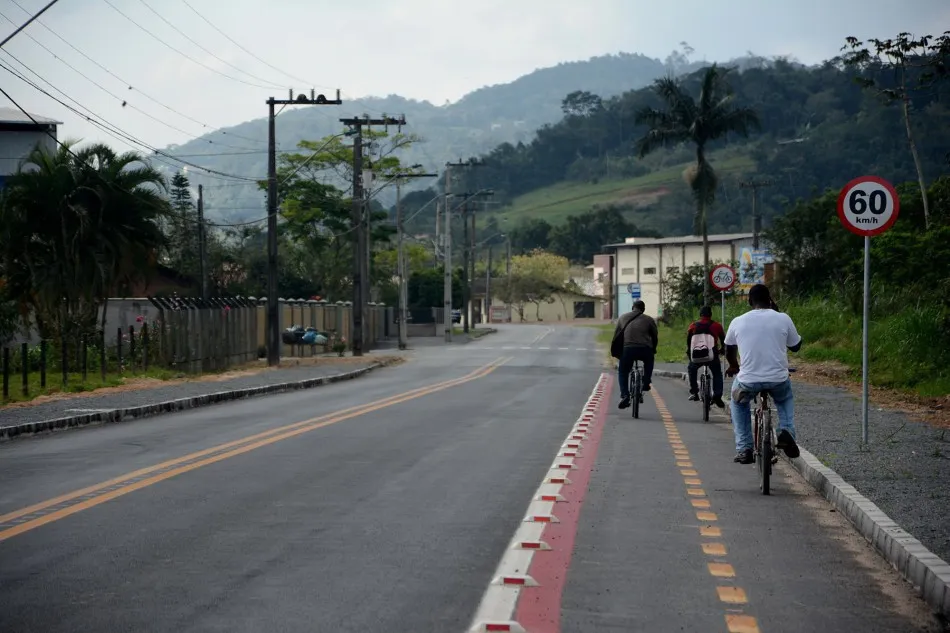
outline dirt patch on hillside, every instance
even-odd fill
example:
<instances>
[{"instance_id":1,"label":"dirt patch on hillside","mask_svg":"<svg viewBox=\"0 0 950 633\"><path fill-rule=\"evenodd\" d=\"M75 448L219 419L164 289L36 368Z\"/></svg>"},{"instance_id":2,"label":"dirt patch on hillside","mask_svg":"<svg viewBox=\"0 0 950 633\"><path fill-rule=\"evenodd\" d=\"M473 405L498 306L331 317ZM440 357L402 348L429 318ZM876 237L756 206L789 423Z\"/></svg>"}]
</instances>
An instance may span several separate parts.
<instances>
[{"instance_id":1,"label":"dirt patch on hillside","mask_svg":"<svg viewBox=\"0 0 950 633\"><path fill-rule=\"evenodd\" d=\"M647 207L657 203L664 196L670 194L670 189L666 187L660 187L649 189L635 189L622 192L616 197L607 202L597 203L591 206L595 209L617 207L636 209Z\"/></svg>"}]
</instances>

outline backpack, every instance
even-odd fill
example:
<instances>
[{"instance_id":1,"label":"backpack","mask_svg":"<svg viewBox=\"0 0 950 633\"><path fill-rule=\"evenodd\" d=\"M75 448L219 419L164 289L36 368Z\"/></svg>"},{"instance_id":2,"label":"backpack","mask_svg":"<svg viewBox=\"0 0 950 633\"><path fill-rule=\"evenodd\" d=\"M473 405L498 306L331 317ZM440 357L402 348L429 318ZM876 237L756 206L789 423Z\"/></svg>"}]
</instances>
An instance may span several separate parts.
<instances>
[{"instance_id":1,"label":"backpack","mask_svg":"<svg viewBox=\"0 0 950 633\"><path fill-rule=\"evenodd\" d=\"M616 332L611 342L610 352L612 357L619 360L621 357L623 352L625 331L628 326L642 313L638 313L629 320L619 332Z\"/></svg>"},{"instance_id":2,"label":"backpack","mask_svg":"<svg viewBox=\"0 0 950 633\"><path fill-rule=\"evenodd\" d=\"M702 363L714 361L714 353L716 342L715 337L710 333L711 323L696 322L694 325L694 330L690 340L690 346L689 350L690 360L695 363Z\"/></svg>"}]
</instances>

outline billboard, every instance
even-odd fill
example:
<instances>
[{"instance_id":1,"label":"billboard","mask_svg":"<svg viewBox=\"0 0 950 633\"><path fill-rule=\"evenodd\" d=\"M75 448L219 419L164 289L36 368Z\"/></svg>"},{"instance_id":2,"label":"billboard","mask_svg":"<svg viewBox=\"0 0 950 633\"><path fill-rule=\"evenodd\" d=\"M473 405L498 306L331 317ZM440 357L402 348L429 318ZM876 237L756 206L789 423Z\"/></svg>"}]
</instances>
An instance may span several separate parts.
<instances>
[{"instance_id":1,"label":"billboard","mask_svg":"<svg viewBox=\"0 0 950 633\"><path fill-rule=\"evenodd\" d=\"M738 266L738 286L741 292L747 292L752 285L760 283L765 283L765 265L774 263L774 259L770 251L766 249L753 250L751 247L742 247L740 250Z\"/></svg>"}]
</instances>

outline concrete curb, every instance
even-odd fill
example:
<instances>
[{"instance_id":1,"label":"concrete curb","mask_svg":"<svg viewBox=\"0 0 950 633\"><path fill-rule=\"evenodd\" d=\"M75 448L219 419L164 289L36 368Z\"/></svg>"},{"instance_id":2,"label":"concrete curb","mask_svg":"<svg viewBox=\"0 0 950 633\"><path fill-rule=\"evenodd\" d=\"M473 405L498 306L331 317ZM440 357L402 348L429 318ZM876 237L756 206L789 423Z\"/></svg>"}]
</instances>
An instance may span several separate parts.
<instances>
[{"instance_id":1,"label":"concrete curb","mask_svg":"<svg viewBox=\"0 0 950 633\"><path fill-rule=\"evenodd\" d=\"M0 427L0 441L9 441L20 435L33 435L39 433L98 424L116 423L124 420L146 417L195 408L251 397L312 388L328 384L357 378L375 369L386 366L382 363L373 363L368 367L341 373L298 381L279 383L207 394L127 408L105 410L92 413Z\"/></svg>"},{"instance_id":2,"label":"concrete curb","mask_svg":"<svg viewBox=\"0 0 950 633\"><path fill-rule=\"evenodd\" d=\"M682 380L688 380L688 374L685 372L673 372L665 370L654 370L653 375L661 377L677 379Z\"/></svg>"},{"instance_id":3,"label":"concrete curb","mask_svg":"<svg viewBox=\"0 0 950 633\"><path fill-rule=\"evenodd\" d=\"M903 578L912 584L929 606L945 617L950 617L950 564L929 551L922 543L901 527L872 502L865 497L833 470L823 465L811 452L801 449L800 459L786 460L817 490L847 517L861 535L900 573Z\"/></svg>"}]
</instances>

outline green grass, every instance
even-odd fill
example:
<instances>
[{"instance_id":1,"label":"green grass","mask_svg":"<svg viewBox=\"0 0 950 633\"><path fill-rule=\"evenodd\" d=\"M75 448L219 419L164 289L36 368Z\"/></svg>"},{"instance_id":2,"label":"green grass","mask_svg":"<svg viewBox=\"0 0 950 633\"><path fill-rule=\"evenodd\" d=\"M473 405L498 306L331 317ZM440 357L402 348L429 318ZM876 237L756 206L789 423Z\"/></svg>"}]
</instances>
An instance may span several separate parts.
<instances>
[{"instance_id":1,"label":"green grass","mask_svg":"<svg viewBox=\"0 0 950 633\"><path fill-rule=\"evenodd\" d=\"M563 223L569 215L579 215L590 210L593 205L617 201L663 187L685 186L682 174L687 164L679 164L635 178L622 180L603 180L596 184L575 181L558 183L517 197L510 206L491 214L485 214L485 220L492 217L506 226L512 226L524 219L542 218L554 225ZM715 168L721 177L727 174L749 170L755 162L747 156L737 156L733 153L722 155L715 153L712 158Z\"/></svg>"},{"instance_id":2,"label":"green grass","mask_svg":"<svg viewBox=\"0 0 950 633\"><path fill-rule=\"evenodd\" d=\"M907 298L890 295L877 295L872 304L871 326L869 331L870 379L871 385L908 391L924 397L944 396L950 393L950 364L946 360L948 314L938 306L918 304ZM813 298L807 300L782 302L781 307L792 318L805 343L799 353L790 353L791 364L830 362L847 367L850 379L860 383L862 358L861 348L862 328L861 315L852 311L839 301L828 298ZM691 319L685 317L675 320L669 325L659 324L659 343L656 362L685 362L685 332ZM607 355L614 325L598 326L597 342L603 346ZM745 302L731 301L727 304L727 322L750 309ZM713 317L721 321L720 309L716 305Z\"/></svg>"},{"instance_id":3,"label":"green grass","mask_svg":"<svg viewBox=\"0 0 950 633\"><path fill-rule=\"evenodd\" d=\"M5 400L0 391L0 404L29 401L41 396L59 393L82 393L106 387L114 387L122 385L129 379L146 378L161 380L169 380L184 377L183 373L159 368L127 374L107 373L104 380L98 369L88 371L85 380L80 372L69 372L65 386L61 372L57 370L51 370L47 372L45 388L41 384L41 376L39 371L30 372L27 377L27 394L23 391L22 374L11 372L8 385L9 393Z\"/></svg>"}]
</instances>

